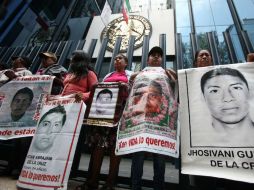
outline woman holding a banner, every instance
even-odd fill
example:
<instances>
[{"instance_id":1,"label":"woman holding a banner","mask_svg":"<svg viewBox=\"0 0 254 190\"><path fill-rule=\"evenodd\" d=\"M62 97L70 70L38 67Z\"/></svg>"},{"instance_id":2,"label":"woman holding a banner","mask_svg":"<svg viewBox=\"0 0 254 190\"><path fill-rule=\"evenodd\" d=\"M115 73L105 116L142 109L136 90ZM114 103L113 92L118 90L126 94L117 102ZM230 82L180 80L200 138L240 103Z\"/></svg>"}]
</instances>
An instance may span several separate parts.
<instances>
[{"instance_id":1,"label":"woman holding a banner","mask_svg":"<svg viewBox=\"0 0 254 190\"><path fill-rule=\"evenodd\" d=\"M211 66L213 65L212 61L212 57L210 51L209 51L205 49L200 49L202 50L198 50L195 54L193 66L196 67L204 67Z\"/></svg>"},{"instance_id":2,"label":"woman holding a banner","mask_svg":"<svg viewBox=\"0 0 254 190\"><path fill-rule=\"evenodd\" d=\"M85 103L88 100L92 86L98 82L96 73L93 70L89 65L90 63L90 57L88 54L81 50L77 50L73 52L73 54L70 65L70 71L67 75L64 81L64 88L62 92L63 97L65 95L75 94L75 98L78 100L83 100Z\"/></svg>"},{"instance_id":3,"label":"woman holding a banner","mask_svg":"<svg viewBox=\"0 0 254 190\"><path fill-rule=\"evenodd\" d=\"M31 60L27 57L23 56L16 56L12 57L12 68L10 69L2 70L0 73L0 86L1 86L7 82L17 77L32 75L31 71L28 70L31 64L32 64Z\"/></svg>"},{"instance_id":4,"label":"woman holding a banner","mask_svg":"<svg viewBox=\"0 0 254 190\"><path fill-rule=\"evenodd\" d=\"M76 188L78 189L98 189L98 177L100 173L102 163L105 151L109 150L110 160L109 173L107 177L106 184L100 189L105 190L114 189L115 181L118 174L119 166L121 157L115 155L116 136L117 128L115 127L111 127L91 126L89 133L88 139L87 140L90 145L91 143L93 148L92 152L89 165L89 172L88 170L89 175L86 184L85 184ZM126 56L122 54L118 54L114 59L114 63L115 71L106 75L102 81L108 83L113 82L117 82L121 83L120 85L124 86L127 92L120 98L126 99L128 95L128 88L127 84L130 76L132 72L127 70L125 70L128 64L128 60ZM104 105L106 108L107 109L106 105ZM123 104L122 110L124 106Z\"/></svg>"},{"instance_id":5,"label":"woman holding a banner","mask_svg":"<svg viewBox=\"0 0 254 190\"><path fill-rule=\"evenodd\" d=\"M254 53L249 53L247 56L247 62L254 62Z\"/></svg>"},{"instance_id":6,"label":"woman holding a banner","mask_svg":"<svg viewBox=\"0 0 254 190\"><path fill-rule=\"evenodd\" d=\"M19 89L13 97L12 101L10 105L11 110L10 119L12 119L8 121L19 122L23 119L23 122L26 121L26 117L24 115L28 108L31 104L33 97L33 93L31 89L24 87L26 88ZM11 173L11 176L15 179L17 179L19 175L26 157L30 144L32 137L26 137L24 138L20 138L13 140L14 148L14 154L11 158L8 165L8 169ZM1 71L0 76L0 86L13 79L17 77L32 75L32 73L28 70L32 62L28 57L24 56L14 56L10 59L12 59L12 68Z\"/></svg>"},{"instance_id":7,"label":"woman holding a banner","mask_svg":"<svg viewBox=\"0 0 254 190\"><path fill-rule=\"evenodd\" d=\"M203 189L212 189L210 190L216 189L216 178L204 176L198 176L190 175L189 177L190 181L190 185L193 186ZM210 51L206 49L200 49L202 50L198 50L195 54L193 66L196 67L206 67L211 66L213 65L212 61L212 57Z\"/></svg>"}]
</instances>

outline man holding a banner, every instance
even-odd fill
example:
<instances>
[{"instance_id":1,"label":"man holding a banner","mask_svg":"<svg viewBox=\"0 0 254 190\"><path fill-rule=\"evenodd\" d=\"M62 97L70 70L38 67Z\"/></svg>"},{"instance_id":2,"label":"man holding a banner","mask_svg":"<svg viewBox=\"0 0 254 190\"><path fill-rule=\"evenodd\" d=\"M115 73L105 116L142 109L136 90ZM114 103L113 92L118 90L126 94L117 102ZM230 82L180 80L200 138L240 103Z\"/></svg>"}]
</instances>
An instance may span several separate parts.
<instances>
[{"instance_id":1,"label":"man holding a banner","mask_svg":"<svg viewBox=\"0 0 254 190\"><path fill-rule=\"evenodd\" d=\"M165 70L161 67L163 51L160 47L154 47L149 51L148 58L148 67L144 68L141 72L132 75L130 82L133 86L123 114L118 131L117 141L116 154L120 155L124 154L133 153L131 172L131 186L133 190L140 189L142 185L143 165L146 152L151 152L153 157L154 164L154 189L162 190L164 186L165 164L165 155L177 157L178 152L177 149L176 121L177 117L177 99L174 95L178 94L174 92L173 87L175 86L176 76L175 72L170 70Z\"/></svg>"}]
</instances>

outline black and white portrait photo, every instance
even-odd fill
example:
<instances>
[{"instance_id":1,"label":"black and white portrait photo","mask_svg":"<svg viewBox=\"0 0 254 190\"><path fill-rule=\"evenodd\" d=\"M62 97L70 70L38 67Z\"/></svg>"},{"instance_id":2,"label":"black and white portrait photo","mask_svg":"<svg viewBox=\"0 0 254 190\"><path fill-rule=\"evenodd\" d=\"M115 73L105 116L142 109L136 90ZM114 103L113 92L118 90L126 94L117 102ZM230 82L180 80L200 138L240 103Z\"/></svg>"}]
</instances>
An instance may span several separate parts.
<instances>
[{"instance_id":1,"label":"black and white portrait photo","mask_svg":"<svg viewBox=\"0 0 254 190\"><path fill-rule=\"evenodd\" d=\"M28 87L24 87L24 88L19 89L14 96L12 100L10 106L11 110L11 114L12 121L17 121L21 119L25 114L26 110L28 109L32 102L34 96L33 91L29 88Z\"/></svg>"},{"instance_id":2,"label":"black and white portrait photo","mask_svg":"<svg viewBox=\"0 0 254 190\"><path fill-rule=\"evenodd\" d=\"M75 98L71 98L67 96L49 96L45 100L39 114L39 119L37 123L37 127L24 163L17 185L23 189L38 189L37 187L43 186L43 189L67 189L67 185L75 151L81 128L83 121L86 105L82 102L75 102ZM45 178L45 180L41 180L41 178L28 177L27 173L31 173L38 176L50 176L50 178Z\"/></svg>"},{"instance_id":3,"label":"black and white portrait photo","mask_svg":"<svg viewBox=\"0 0 254 190\"><path fill-rule=\"evenodd\" d=\"M34 152L46 153L50 152L50 151L53 146L57 136L61 131L66 121L66 111L64 107L64 106L59 105L49 110L45 113L42 116L39 121L37 128L36 133L32 146Z\"/></svg>"},{"instance_id":4,"label":"black and white portrait photo","mask_svg":"<svg viewBox=\"0 0 254 190\"><path fill-rule=\"evenodd\" d=\"M118 97L118 93L119 89L117 88L96 88L95 91L89 115L89 118L98 118L113 119L115 114L116 105Z\"/></svg>"},{"instance_id":5,"label":"black and white portrait photo","mask_svg":"<svg viewBox=\"0 0 254 190\"><path fill-rule=\"evenodd\" d=\"M37 112L41 103L41 94L48 94L51 90L52 83L53 81L53 77L37 76L28 76L18 77L12 80L4 85L0 87L0 130L3 131L8 129L10 135L3 135L0 132L0 139L9 139L28 136L33 136L36 126L38 119ZM22 130L27 131L24 133L19 133L18 130Z\"/></svg>"},{"instance_id":6,"label":"black and white portrait photo","mask_svg":"<svg viewBox=\"0 0 254 190\"><path fill-rule=\"evenodd\" d=\"M254 68L252 65L240 64L230 66L210 67L197 69L198 72L185 73L187 101L188 123L190 133L190 145L194 147L196 146L217 147L254 147L254 140L253 136L254 132L254 114L252 110L254 106L253 95L254 78L253 75Z\"/></svg>"}]
</instances>

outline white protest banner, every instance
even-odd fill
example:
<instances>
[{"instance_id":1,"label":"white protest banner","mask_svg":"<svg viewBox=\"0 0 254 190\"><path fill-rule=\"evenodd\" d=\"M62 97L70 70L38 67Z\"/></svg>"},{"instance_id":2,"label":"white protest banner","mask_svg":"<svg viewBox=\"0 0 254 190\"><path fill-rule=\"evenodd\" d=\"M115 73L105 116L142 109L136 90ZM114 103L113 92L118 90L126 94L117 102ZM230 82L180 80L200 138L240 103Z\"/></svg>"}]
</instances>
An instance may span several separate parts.
<instances>
[{"instance_id":1,"label":"white protest banner","mask_svg":"<svg viewBox=\"0 0 254 190\"><path fill-rule=\"evenodd\" d=\"M86 107L84 103L75 103L73 98L60 97L44 102L41 112L41 116L37 125L37 128L19 178L17 185L20 187L28 189L47 190L53 190L57 189L66 190L68 180L79 135Z\"/></svg>"},{"instance_id":2,"label":"white protest banner","mask_svg":"<svg viewBox=\"0 0 254 190\"><path fill-rule=\"evenodd\" d=\"M165 70L160 67L147 67L139 73L136 78L131 91L124 110L123 115L120 121L118 129L116 148L116 154L119 155L142 151L144 151L178 157L178 145L177 122L177 117L178 103L168 78L165 72Z\"/></svg>"},{"instance_id":3,"label":"white protest banner","mask_svg":"<svg viewBox=\"0 0 254 190\"><path fill-rule=\"evenodd\" d=\"M240 63L242 64L236 64L181 70L178 72L180 100L181 145L182 144L181 152L182 160L182 173L207 176L211 176L254 183L254 175L253 171L254 167L254 140L253 136L254 132L254 122L253 124L254 115L253 111L254 105L253 97L254 83L254 64Z\"/></svg>"},{"instance_id":4,"label":"white protest banner","mask_svg":"<svg viewBox=\"0 0 254 190\"><path fill-rule=\"evenodd\" d=\"M122 84L117 82L105 83L102 82L95 85L91 92L90 96L92 97L91 101L88 103L84 121L85 124L90 125L100 126L107 127L112 127L117 126L117 125L122 114L122 108L125 101L128 95L128 89L126 84Z\"/></svg>"},{"instance_id":5,"label":"white protest banner","mask_svg":"<svg viewBox=\"0 0 254 190\"><path fill-rule=\"evenodd\" d=\"M30 76L19 77L3 85L0 89L0 139L4 140L9 139L29 136L33 136L37 122L38 118L38 114L37 114L40 109L41 95L50 93L54 77L46 75L34 75Z\"/></svg>"}]
</instances>

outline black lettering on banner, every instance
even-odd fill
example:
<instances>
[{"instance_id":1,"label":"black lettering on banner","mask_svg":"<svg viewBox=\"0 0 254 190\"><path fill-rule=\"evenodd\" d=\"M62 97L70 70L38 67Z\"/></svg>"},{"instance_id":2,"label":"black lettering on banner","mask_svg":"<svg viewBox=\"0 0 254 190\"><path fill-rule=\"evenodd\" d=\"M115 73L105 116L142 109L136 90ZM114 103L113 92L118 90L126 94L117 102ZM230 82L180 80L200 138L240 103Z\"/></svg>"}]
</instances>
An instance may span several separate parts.
<instances>
[{"instance_id":1,"label":"black lettering on banner","mask_svg":"<svg viewBox=\"0 0 254 190\"><path fill-rule=\"evenodd\" d=\"M212 167L223 167L223 162L219 160L210 160L210 163Z\"/></svg>"}]
</instances>

